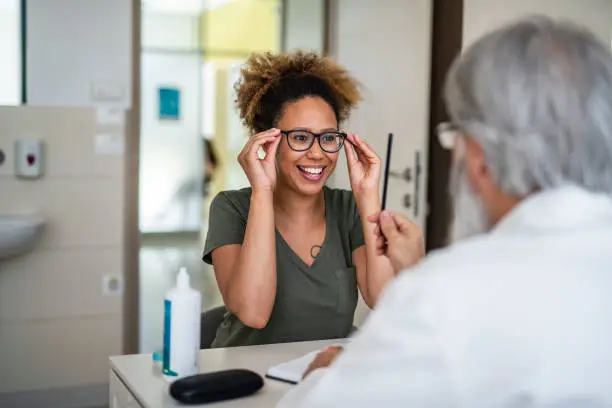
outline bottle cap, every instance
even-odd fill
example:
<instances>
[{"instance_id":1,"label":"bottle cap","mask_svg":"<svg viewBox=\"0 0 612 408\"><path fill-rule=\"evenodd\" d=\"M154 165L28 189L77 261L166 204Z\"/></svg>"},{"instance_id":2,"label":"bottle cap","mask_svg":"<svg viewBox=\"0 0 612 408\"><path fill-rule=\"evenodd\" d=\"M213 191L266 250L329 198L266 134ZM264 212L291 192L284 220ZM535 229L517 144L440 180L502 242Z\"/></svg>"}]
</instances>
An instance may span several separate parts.
<instances>
[{"instance_id":1,"label":"bottle cap","mask_svg":"<svg viewBox=\"0 0 612 408\"><path fill-rule=\"evenodd\" d=\"M177 288L182 289L189 289L190 287L190 277L188 273L187 272L185 267L181 267L179 272L177 276Z\"/></svg>"}]
</instances>

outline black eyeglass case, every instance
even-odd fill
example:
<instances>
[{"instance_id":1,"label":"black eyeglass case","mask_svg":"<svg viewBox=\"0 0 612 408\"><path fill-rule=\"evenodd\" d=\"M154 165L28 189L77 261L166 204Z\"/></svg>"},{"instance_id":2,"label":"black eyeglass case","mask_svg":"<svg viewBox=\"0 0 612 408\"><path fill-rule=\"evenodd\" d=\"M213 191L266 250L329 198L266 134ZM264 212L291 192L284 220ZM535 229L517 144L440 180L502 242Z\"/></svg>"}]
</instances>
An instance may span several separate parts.
<instances>
[{"instance_id":1,"label":"black eyeglass case","mask_svg":"<svg viewBox=\"0 0 612 408\"><path fill-rule=\"evenodd\" d=\"M236 369L234 370L227 370L209 373L198 374L180 379L176 380L170 385L169 390L170 395L179 403L187 405L204 404L245 397L254 394L262 388L264 384L263 378L258 374L249 370Z\"/></svg>"}]
</instances>

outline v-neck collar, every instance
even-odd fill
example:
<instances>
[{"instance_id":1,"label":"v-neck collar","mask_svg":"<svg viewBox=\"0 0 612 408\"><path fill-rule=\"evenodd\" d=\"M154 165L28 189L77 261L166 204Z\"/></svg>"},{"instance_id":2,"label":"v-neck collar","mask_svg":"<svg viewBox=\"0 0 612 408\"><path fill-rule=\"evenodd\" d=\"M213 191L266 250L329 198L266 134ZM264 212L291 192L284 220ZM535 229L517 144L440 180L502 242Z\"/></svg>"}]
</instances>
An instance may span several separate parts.
<instances>
[{"instance_id":1,"label":"v-neck collar","mask_svg":"<svg viewBox=\"0 0 612 408\"><path fill-rule=\"evenodd\" d=\"M293 262L295 262L298 266L309 270L315 267L317 263L328 246L327 243L330 236L331 215L332 211L330 211L330 200L328 192L328 188L324 185L323 190L324 196L325 218L326 228L325 237L320 249L319 254L314 260L312 264L308 265L293 249L275 226L275 231L278 238L282 245L284 245L288 252Z\"/></svg>"}]
</instances>

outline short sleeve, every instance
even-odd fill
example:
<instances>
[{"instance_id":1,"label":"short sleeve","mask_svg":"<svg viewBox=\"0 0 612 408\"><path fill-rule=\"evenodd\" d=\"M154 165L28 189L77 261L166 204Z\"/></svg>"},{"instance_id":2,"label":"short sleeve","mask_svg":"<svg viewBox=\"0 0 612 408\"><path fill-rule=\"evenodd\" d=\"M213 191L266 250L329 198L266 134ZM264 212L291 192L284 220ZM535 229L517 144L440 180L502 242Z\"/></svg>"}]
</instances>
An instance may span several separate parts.
<instances>
[{"instance_id":1,"label":"short sleeve","mask_svg":"<svg viewBox=\"0 0 612 408\"><path fill-rule=\"evenodd\" d=\"M220 192L213 200L211 204L209 216L209 226L202 260L208 264L212 264L212 252L216 249L223 246L243 243L246 226L246 216L242 215L238 203L230 199L227 192Z\"/></svg>"}]
</instances>

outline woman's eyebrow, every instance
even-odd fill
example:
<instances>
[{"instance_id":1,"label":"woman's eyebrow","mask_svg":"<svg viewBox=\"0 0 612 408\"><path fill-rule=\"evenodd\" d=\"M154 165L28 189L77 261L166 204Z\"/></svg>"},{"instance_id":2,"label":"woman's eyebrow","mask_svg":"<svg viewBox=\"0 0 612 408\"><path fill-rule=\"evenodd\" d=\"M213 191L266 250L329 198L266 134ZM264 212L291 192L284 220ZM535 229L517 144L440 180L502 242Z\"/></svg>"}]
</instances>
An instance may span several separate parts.
<instances>
[{"instance_id":1,"label":"woman's eyebrow","mask_svg":"<svg viewBox=\"0 0 612 408\"><path fill-rule=\"evenodd\" d=\"M311 128L301 127L296 127L289 129L292 131L303 131L314 132ZM325 132L333 131L337 132L338 130L339 129L335 128L331 127L333 128L327 128L320 130L320 133Z\"/></svg>"}]
</instances>

